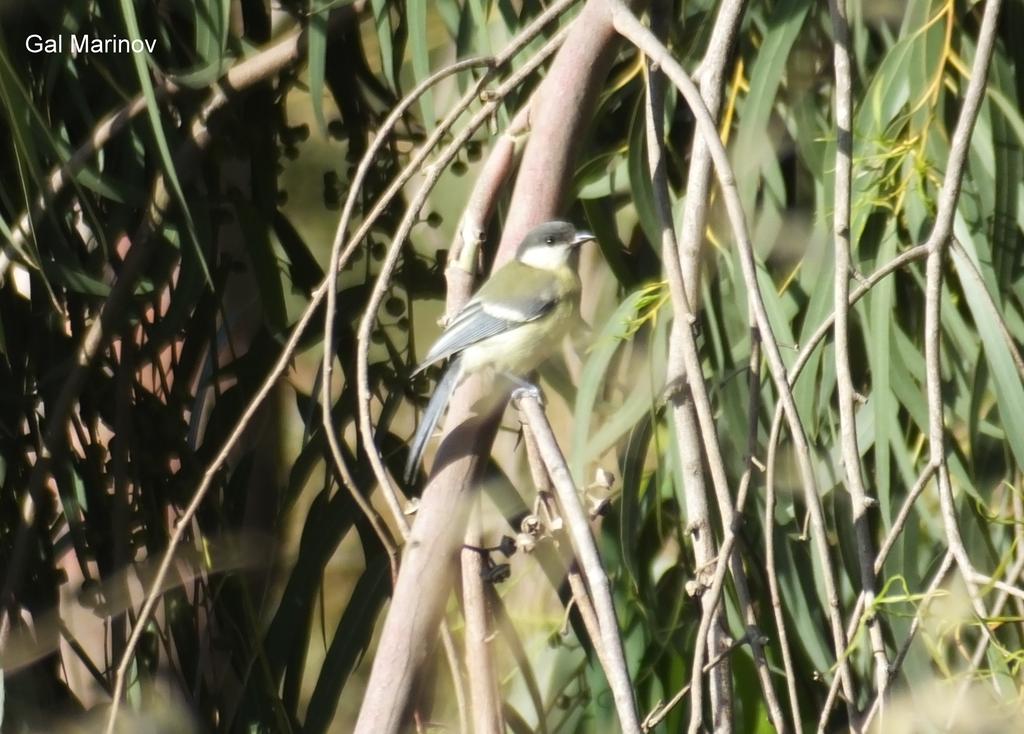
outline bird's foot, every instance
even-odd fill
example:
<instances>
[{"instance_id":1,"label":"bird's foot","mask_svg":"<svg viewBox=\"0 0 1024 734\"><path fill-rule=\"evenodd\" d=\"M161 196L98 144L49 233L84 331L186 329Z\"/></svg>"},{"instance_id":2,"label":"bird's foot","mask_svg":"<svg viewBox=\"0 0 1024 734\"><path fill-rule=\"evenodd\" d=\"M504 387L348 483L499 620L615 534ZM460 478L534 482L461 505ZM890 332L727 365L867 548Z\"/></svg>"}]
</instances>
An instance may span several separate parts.
<instances>
[{"instance_id":1,"label":"bird's foot","mask_svg":"<svg viewBox=\"0 0 1024 734\"><path fill-rule=\"evenodd\" d=\"M511 399L513 403L517 402L522 398L527 397L536 399L543 407L544 401L543 395L539 387L535 384L522 379L514 375L506 373L506 377L516 385L511 395Z\"/></svg>"}]
</instances>

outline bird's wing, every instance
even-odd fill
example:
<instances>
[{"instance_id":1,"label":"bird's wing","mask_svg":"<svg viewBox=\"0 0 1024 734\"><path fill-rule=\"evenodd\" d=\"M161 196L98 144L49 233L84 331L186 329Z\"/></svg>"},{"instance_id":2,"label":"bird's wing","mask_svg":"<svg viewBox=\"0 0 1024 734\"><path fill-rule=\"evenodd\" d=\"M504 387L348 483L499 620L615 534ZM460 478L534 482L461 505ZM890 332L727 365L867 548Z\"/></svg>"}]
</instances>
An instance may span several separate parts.
<instances>
[{"instance_id":1,"label":"bird's wing","mask_svg":"<svg viewBox=\"0 0 1024 734\"><path fill-rule=\"evenodd\" d=\"M558 302L557 290L553 285L540 293L530 288L532 281L523 277L522 269L530 267L514 261L501 268L491 277L474 297L454 317L417 368L417 372L487 338L503 333L535 320L552 309ZM494 293L501 293L501 299L495 298Z\"/></svg>"}]
</instances>

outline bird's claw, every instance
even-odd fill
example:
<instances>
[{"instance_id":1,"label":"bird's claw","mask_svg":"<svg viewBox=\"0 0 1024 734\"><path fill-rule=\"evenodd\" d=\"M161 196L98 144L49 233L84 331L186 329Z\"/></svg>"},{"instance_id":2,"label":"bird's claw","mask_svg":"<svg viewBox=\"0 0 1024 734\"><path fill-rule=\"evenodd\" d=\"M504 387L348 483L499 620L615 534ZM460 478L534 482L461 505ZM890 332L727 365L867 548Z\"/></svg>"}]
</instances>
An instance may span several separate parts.
<instances>
[{"instance_id":1,"label":"bird's claw","mask_svg":"<svg viewBox=\"0 0 1024 734\"><path fill-rule=\"evenodd\" d=\"M534 398L542 407L544 404L544 400L542 392L538 386L531 384L523 384L512 391L511 398L512 402L517 403L524 398Z\"/></svg>"}]
</instances>

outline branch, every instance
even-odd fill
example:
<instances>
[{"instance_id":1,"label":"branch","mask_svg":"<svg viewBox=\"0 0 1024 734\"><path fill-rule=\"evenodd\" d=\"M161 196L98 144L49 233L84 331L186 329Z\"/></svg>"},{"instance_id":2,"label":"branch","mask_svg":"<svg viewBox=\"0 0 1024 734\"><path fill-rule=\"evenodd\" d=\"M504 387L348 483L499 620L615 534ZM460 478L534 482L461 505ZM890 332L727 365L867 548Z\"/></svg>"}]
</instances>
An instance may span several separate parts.
<instances>
[{"instance_id":1,"label":"branch","mask_svg":"<svg viewBox=\"0 0 1024 734\"><path fill-rule=\"evenodd\" d=\"M846 483L851 499L861 583L866 605L872 608L875 596L874 551L868 514L869 500L861 469L859 447L856 433L855 398L849 351L849 282L851 262L850 223L852 172L853 116L850 33L845 0L829 0L834 40L836 149L833 226L835 247L834 302L835 324L834 329L835 363L840 421L840 439ZM881 690L884 685L888 663L881 625L876 615L866 621L875 665L875 690ZM851 712L855 701L848 698L847 705Z\"/></svg>"},{"instance_id":2,"label":"branch","mask_svg":"<svg viewBox=\"0 0 1024 734\"><path fill-rule=\"evenodd\" d=\"M581 502L570 473L547 418L536 397L525 396L517 399L517 405L537 444L538 451L553 485L570 538L593 602L606 658L601 660L613 696L621 730L627 734L639 734L640 728L634 695L626 663L609 583L590 529L588 516Z\"/></svg>"},{"instance_id":3,"label":"branch","mask_svg":"<svg viewBox=\"0 0 1024 734\"><path fill-rule=\"evenodd\" d=\"M1024 598L1024 591L990 578L976 570L963 544L956 515L956 507L946 463L941 367L941 325L940 314L943 262L950 239L971 137L985 90L985 83L998 29L997 21L1002 0L988 0L985 7L969 84L951 141L948 163L941 190L933 229L924 245L928 250L925 287L925 351L929 449L931 461L937 468L940 505L947 541L966 584L975 611L983 621L988 616L978 588L978 584L991 584ZM992 635L987 626L981 625L985 635Z\"/></svg>"},{"instance_id":4,"label":"branch","mask_svg":"<svg viewBox=\"0 0 1024 734\"><path fill-rule=\"evenodd\" d=\"M492 649L493 636L490 632L491 618L483 576L485 569L482 552L478 548L482 545L479 524L479 513L467 531L461 557L463 613L465 620L465 658L469 684L473 729L474 734L498 734L505 732Z\"/></svg>"}]
</instances>

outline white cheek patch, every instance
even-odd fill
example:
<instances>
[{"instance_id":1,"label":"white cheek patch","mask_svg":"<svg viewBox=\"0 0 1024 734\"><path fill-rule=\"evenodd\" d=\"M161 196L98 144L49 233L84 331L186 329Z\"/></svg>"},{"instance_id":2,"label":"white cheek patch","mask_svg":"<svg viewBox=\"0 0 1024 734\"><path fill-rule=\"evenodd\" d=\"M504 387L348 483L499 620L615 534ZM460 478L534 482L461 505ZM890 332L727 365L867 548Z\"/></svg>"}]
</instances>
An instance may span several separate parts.
<instances>
[{"instance_id":1,"label":"white cheek patch","mask_svg":"<svg viewBox=\"0 0 1024 734\"><path fill-rule=\"evenodd\" d=\"M570 245L556 245L552 246L541 246L529 248L521 255L520 260L523 264L540 269L551 270L560 267L567 262L570 252Z\"/></svg>"}]
</instances>

